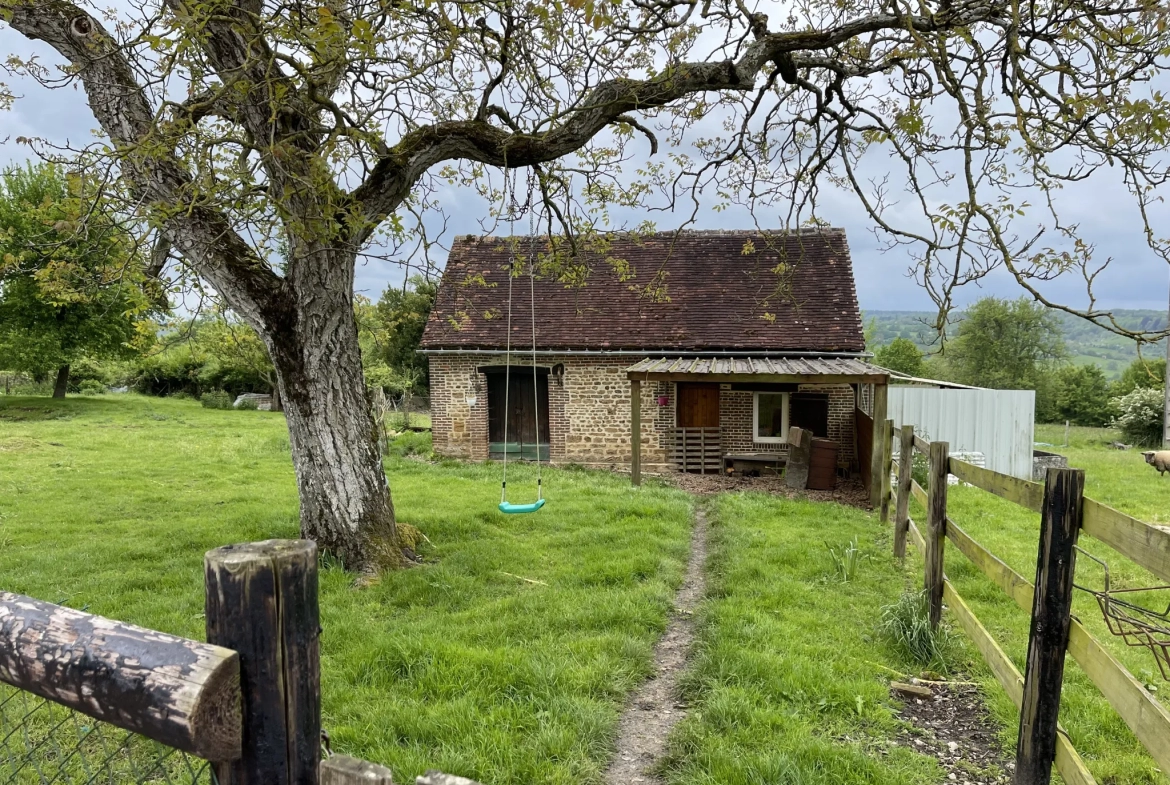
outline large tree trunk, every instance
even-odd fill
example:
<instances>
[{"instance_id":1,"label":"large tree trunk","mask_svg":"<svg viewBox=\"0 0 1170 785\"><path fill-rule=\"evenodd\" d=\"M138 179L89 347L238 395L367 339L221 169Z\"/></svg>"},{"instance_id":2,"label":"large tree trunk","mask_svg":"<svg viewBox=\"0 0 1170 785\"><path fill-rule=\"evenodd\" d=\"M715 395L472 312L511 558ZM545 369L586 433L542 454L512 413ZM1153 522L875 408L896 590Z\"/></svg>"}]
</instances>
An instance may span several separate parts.
<instances>
[{"instance_id":1,"label":"large tree trunk","mask_svg":"<svg viewBox=\"0 0 1170 785\"><path fill-rule=\"evenodd\" d=\"M64 364L58 370L52 398L65 398L67 391L70 372L70 364Z\"/></svg>"},{"instance_id":2,"label":"large tree trunk","mask_svg":"<svg viewBox=\"0 0 1170 785\"><path fill-rule=\"evenodd\" d=\"M365 385L352 302L352 282L334 279L322 268L321 275L330 284L289 291L290 298L263 315L262 334L276 370L279 395L289 429L292 457L298 483L302 535L338 556L348 569L368 572L399 567L407 563L400 546L392 502L378 447L377 432Z\"/></svg>"}]
</instances>

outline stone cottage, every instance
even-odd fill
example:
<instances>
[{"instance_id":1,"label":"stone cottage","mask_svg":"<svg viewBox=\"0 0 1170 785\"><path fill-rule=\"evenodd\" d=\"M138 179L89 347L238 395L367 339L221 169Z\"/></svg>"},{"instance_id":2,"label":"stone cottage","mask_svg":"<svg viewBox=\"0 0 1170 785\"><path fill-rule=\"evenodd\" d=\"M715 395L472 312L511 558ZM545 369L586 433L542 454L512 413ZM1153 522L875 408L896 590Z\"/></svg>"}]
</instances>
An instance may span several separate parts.
<instances>
[{"instance_id":1,"label":"stone cottage","mask_svg":"<svg viewBox=\"0 0 1170 785\"><path fill-rule=\"evenodd\" d=\"M455 240L420 350L429 356L434 448L439 455L477 460L508 456L608 468L624 467L635 454L644 470L718 469L727 455L785 453L789 426L801 426L839 443L838 464L843 472L868 466L868 438L859 446L855 410L871 384L886 384L886 372L865 363L864 337L845 232L822 229L768 234L751 231L697 231L615 237L603 257L589 260L583 286L538 275L530 282L525 252L543 240L464 236ZM511 356L506 356L509 287L511 291ZM535 294L535 364L533 358L532 287ZM524 272L508 281L513 258Z\"/></svg>"}]
</instances>

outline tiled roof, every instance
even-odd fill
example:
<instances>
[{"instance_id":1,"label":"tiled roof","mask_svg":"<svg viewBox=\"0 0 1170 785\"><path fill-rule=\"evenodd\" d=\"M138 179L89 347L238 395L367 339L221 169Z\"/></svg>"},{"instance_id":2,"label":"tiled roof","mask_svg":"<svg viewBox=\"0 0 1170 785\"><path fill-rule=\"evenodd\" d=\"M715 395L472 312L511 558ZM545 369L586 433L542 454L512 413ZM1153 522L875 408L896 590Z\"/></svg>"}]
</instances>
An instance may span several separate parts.
<instances>
[{"instance_id":1,"label":"tiled roof","mask_svg":"<svg viewBox=\"0 0 1170 785\"><path fill-rule=\"evenodd\" d=\"M634 278L623 280L605 258L589 260L590 273L584 287L571 287L552 279L535 280L537 346L542 349L741 351L747 353L864 352L864 338L846 238L842 230L825 229L763 235L757 231L673 232L638 237L616 236L608 250L608 258L628 261ZM455 239L422 343L423 349L498 348L505 346L510 244L505 238L462 236ZM531 346L529 280L524 276L513 279L512 344L516 347ZM665 298L646 295L656 281L664 285ZM521 254L530 247L528 238L517 238ZM776 272L782 261L789 273Z\"/></svg>"},{"instance_id":2,"label":"tiled roof","mask_svg":"<svg viewBox=\"0 0 1170 785\"><path fill-rule=\"evenodd\" d=\"M800 358L651 358L640 361L626 370L632 379L641 374L741 375L766 376L838 376L889 377L889 370L852 358L826 357L814 357Z\"/></svg>"}]
</instances>

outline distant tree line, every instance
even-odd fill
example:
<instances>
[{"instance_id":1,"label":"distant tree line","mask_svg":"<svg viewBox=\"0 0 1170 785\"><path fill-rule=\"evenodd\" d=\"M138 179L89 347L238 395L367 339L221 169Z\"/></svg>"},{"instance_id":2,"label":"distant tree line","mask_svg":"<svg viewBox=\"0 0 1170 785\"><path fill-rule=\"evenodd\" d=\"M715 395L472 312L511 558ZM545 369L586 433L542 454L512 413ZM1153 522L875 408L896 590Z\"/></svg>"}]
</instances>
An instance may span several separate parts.
<instances>
[{"instance_id":1,"label":"distant tree line","mask_svg":"<svg viewBox=\"0 0 1170 785\"><path fill-rule=\"evenodd\" d=\"M9 167L0 177L0 391L24 393L99 393L118 386L153 395L236 395L247 392L276 393L276 374L267 350L253 329L222 307L196 316L173 316L156 261L141 241L143 230L104 202L99 185L84 174L49 164ZM367 384L394 398L425 393L429 381L427 361L416 353L438 286L424 277L413 277L401 285L388 287L377 302L358 296L354 305Z\"/></svg>"},{"instance_id":2,"label":"distant tree line","mask_svg":"<svg viewBox=\"0 0 1170 785\"><path fill-rule=\"evenodd\" d=\"M1036 391L1036 415L1039 422L1066 422L1086 426L1118 425L1126 438L1143 445L1160 442L1162 394L1166 370L1165 358L1153 357L1136 359L1117 380L1110 382L1099 365L1071 363L1058 313L1026 298L1011 301L987 296L968 308L953 335L937 352L926 354L914 342L902 337L874 348L875 363L903 374L996 389L1028 389Z\"/></svg>"}]
</instances>

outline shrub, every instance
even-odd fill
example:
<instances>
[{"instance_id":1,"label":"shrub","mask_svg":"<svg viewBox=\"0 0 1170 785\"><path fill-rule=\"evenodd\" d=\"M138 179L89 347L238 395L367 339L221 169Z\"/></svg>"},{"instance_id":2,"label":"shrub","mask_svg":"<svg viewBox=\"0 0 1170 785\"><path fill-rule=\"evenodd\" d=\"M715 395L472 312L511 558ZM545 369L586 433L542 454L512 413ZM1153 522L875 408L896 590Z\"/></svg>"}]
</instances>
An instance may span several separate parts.
<instances>
[{"instance_id":1,"label":"shrub","mask_svg":"<svg viewBox=\"0 0 1170 785\"><path fill-rule=\"evenodd\" d=\"M929 620L929 609L926 592L905 592L895 604L882 607L879 630L900 653L916 664L945 672L951 659L955 644L948 631L942 624L936 629L932 629Z\"/></svg>"},{"instance_id":2,"label":"shrub","mask_svg":"<svg viewBox=\"0 0 1170 785\"><path fill-rule=\"evenodd\" d=\"M1156 447L1161 445L1163 433L1163 417L1164 395L1162 390L1149 388L1138 388L1123 396L1112 400L1111 404L1118 414L1113 423L1113 427L1119 429L1126 441L1141 446Z\"/></svg>"},{"instance_id":3,"label":"shrub","mask_svg":"<svg viewBox=\"0 0 1170 785\"><path fill-rule=\"evenodd\" d=\"M841 583L846 583L855 579L861 562L865 557L858 547L856 536L845 546L839 549L825 543L833 564L833 574Z\"/></svg>"},{"instance_id":4,"label":"shrub","mask_svg":"<svg viewBox=\"0 0 1170 785\"><path fill-rule=\"evenodd\" d=\"M107 393L107 386L101 382L94 379L87 379L78 384L78 392L83 395L99 395Z\"/></svg>"},{"instance_id":5,"label":"shrub","mask_svg":"<svg viewBox=\"0 0 1170 785\"><path fill-rule=\"evenodd\" d=\"M204 408L217 409L231 409L233 400L231 395L227 392L223 390L215 390L204 393L200 398L201 403Z\"/></svg>"},{"instance_id":6,"label":"shrub","mask_svg":"<svg viewBox=\"0 0 1170 785\"><path fill-rule=\"evenodd\" d=\"M258 404L255 398L243 398L234 408L242 410L258 410Z\"/></svg>"},{"instance_id":7,"label":"shrub","mask_svg":"<svg viewBox=\"0 0 1170 785\"><path fill-rule=\"evenodd\" d=\"M407 431L393 438L388 444L388 454L400 457L405 457L415 455L428 458L432 455L432 441L430 432L417 432Z\"/></svg>"}]
</instances>

